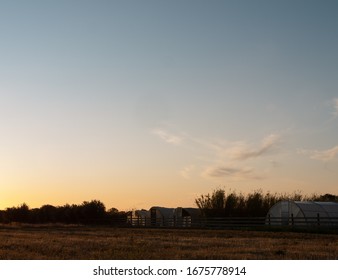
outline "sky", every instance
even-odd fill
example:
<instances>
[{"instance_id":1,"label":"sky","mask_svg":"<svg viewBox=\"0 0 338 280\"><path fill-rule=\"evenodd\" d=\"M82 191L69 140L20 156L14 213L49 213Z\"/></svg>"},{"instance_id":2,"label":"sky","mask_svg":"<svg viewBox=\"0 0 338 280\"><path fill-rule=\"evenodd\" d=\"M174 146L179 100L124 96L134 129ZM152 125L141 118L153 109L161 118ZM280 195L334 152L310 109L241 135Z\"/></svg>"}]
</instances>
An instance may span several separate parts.
<instances>
[{"instance_id":1,"label":"sky","mask_svg":"<svg viewBox=\"0 0 338 280\"><path fill-rule=\"evenodd\" d=\"M260 189L266 192L314 194L338 193L338 1L287 0L283 1L219 0L202 1L198 0L169 1L155 0L134 1L128 0L61 0L57 1L41 0L24 1L0 0L0 209L26 203L32 208L48 204L56 205L77 204L94 199L101 200L108 209L112 207L122 210L149 208L155 205L171 207L194 206L194 199L219 187L244 193Z\"/></svg>"}]
</instances>

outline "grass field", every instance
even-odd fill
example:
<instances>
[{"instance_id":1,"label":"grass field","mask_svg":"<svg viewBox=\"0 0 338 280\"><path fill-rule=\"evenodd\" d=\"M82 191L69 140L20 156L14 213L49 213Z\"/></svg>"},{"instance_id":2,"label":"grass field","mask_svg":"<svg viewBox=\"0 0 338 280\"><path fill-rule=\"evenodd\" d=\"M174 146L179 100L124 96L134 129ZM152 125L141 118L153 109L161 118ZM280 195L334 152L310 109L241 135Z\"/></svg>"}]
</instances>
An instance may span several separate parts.
<instances>
[{"instance_id":1,"label":"grass field","mask_svg":"<svg viewBox=\"0 0 338 280\"><path fill-rule=\"evenodd\" d=\"M204 259L312 259L334 260L338 258L338 234L299 233L293 232L250 231L240 230L210 230L188 229L156 229L134 228L85 227L75 226L57 226L0 226L0 259L65 259L69 260L92 259Z\"/></svg>"}]
</instances>

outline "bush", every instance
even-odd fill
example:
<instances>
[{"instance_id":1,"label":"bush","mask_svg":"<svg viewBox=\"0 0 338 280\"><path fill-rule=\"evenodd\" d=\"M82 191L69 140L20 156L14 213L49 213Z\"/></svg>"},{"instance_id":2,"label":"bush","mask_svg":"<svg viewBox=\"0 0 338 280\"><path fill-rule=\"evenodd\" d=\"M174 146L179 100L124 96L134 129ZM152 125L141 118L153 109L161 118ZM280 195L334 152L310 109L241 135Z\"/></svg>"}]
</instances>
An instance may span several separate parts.
<instances>
[{"instance_id":1,"label":"bush","mask_svg":"<svg viewBox=\"0 0 338 280\"><path fill-rule=\"evenodd\" d=\"M107 212L104 204L98 200L93 200L89 202L85 200L81 205L69 204L62 206L43 205L43 206L39 208L29 209L28 205L24 203L17 207L8 208L0 212L0 222L7 223L15 222L24 223L32 223L36 224L41 223L43 224L48 223L82 224L105 224L110 225L115 223L118 216L119 222L122 220L127 221L127 213L121 212L114 208L111 209Z\"/></svg>"},{"instance_id":2,"label":"bush","mask_svg":"<svg viewBox=\"0 0 338 280\"><path fill-rule=\"evenodd\" d=\"M268 211L273 205L282 200L305 201L329 201L338 202L338 196L330 194L320 195L315 194L308 196L302 195L299 191L291 194L282 193L277 193L271 194L270 192L264 193L261 189L253 191L245 196L241 193L238 194L235 190L227 193L224 189L218 188L212 192L212 194L201 195L200 197L195 199L195 202L198 207L206 217L262 217L266 215Z\"/></svg>"}]
</instances>

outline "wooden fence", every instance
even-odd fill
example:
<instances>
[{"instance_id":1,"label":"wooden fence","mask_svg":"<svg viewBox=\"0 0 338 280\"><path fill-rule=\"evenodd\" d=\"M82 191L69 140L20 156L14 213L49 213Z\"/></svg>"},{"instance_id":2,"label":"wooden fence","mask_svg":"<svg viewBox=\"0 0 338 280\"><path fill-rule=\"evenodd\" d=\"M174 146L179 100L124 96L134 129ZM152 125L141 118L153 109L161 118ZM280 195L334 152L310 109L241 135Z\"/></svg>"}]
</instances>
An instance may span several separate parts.
<instances>
[{"instance_id":1,"label":"wooden fence","mask_svg":"<svg viewBox=\"0 0 338 280\"><path fill-rule=\"evenodd\" d=\"M192 219L188 217L182 218L128 218L126 222L126 226L137 227L172 228L205 228L222 229L257 228L292 228L325 229L333 229L338 230L338 217L334 218L320 217L311 217L303 218L295 217L277 218L267 216L269 217L204 217Z\"/></svg>"}]
</instances>

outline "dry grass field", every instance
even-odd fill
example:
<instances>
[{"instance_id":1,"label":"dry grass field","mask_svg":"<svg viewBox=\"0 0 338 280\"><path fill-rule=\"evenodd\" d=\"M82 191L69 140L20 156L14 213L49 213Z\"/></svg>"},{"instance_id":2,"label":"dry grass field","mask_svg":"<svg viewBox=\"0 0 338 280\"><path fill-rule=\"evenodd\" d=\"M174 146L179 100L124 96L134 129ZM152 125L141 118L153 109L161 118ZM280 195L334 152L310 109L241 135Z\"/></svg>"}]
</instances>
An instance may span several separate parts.
<instances>
[{"instance_id":1,"label":"dry grass field","mask_svg":"<svg viewBox=\"0 0 338 280\"><path fill-rule=\"evenodd\" d=\"M93 259L212 259L257 259L261 260L272 259L314 259L333 260L338 259L338 234L299 233L293 232L279 232L232 230L169 229L121 228L67 226L53 226L0 226L0 259L64 259L68 260Z\"/></svg>"}]
</instances>

